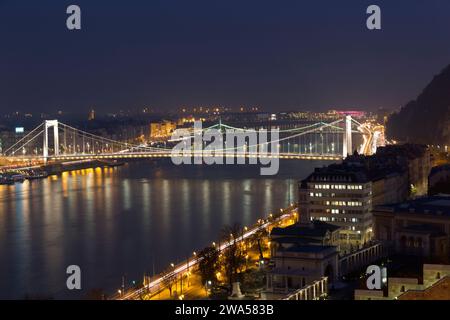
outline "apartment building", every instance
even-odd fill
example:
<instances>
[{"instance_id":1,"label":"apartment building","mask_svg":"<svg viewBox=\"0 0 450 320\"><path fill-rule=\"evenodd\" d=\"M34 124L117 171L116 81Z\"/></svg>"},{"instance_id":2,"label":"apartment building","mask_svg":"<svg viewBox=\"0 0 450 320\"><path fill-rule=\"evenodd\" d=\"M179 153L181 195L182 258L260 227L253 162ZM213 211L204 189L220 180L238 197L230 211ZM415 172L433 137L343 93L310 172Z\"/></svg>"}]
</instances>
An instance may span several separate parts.
<instances>
[{"instance_id":1,"label":"apartment building","mask_svg":"<svg viewBox=\"0 0 450 320\"><path fill-rule=\"evenodd\" d=\"M344 252L348 252L360 247L372 238L372 221L371 217L372 201L372 183L365 172L363 167L355 165L337 164L322 168L316 168L314 172L299 184L299 212L300 216L305 215L310 216L311 220L317 220L333 224L340 227L340 249Z\"/></svg>"}]
</instances>

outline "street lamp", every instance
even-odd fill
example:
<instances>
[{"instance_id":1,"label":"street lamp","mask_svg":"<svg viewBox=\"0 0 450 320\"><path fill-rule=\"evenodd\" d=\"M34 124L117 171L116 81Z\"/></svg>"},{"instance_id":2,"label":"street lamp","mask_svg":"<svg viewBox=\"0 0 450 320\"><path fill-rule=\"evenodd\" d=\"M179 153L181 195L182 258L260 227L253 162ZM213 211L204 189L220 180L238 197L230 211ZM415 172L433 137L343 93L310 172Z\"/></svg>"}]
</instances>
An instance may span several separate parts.
<instances>
[{"instance_id":1,"label":"street lamp","mask_svg":"<svg viewBox=\"0 0 450 320\"><path fill-rule=\"evenodd\" d=\"M176 275L174 271L175 267L174 263L172 263L174 262L170 263L170 267L171 266L173 270L171 271L175 274L173 276L175 279L175 290L177 290L177 282Z\"/></svg>"},{"instance_id":2,"label":"street lamp","mask_svg":"<svg viewBox=\"0 0 450 320\"><path fill-rule=\"evenodd\" d=\"M190 284L190 280L191 272L189 271L186 273L187 277L187 285L189 288Z\"/></svg>"}]
</instances>

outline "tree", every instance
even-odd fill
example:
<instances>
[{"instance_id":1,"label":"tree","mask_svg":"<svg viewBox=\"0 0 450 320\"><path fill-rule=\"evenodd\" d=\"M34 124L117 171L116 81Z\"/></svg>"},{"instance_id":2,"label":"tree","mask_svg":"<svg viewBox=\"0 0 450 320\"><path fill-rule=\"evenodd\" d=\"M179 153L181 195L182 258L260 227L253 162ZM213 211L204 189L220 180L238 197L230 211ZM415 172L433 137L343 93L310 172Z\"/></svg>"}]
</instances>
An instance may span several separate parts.
<instances>
[{"instance_id":1,"label":"tree","mask_svg":"<svg viewBox=\"0 0 450 320\"><path fill-rule=\"evenodd\" d=\"M199 270L203 285L208 281L214 281L216 273L219 267L219 252L214 246L209 246L202 250L199 254L200 261L199 264Z\"/></svg>"},{"instance_id":2,"label":"tree","mask_svg":"<svg viewBox=\"0 0 450 320\"><path fill-rule=\"evenodd\" d=\"M257 269L252 269L254 270L247 270L247 271L243 273L242 280L242 286L241 288L247 292L252 291L254 292L263 288L264 288L265 284L265 272Z\"/></svg>"},{"instance_id":3,"label":"tree","mask_svg":"<svg viewBox=\"0 0 450 320\"><path fill-rule=\"evenodd\" d=\"M260 255L260 259L264 258L263 257L263 251L267 249L267 246L264 246L264 239L268 238L269 234L266 228L262 228L264 229L260 229L253 234L252 237L252 242L258 246L258 248Z\"/></svg>"},{"instance_id":4,"label":"tree","mask_svg":"<svg viewBox=\"0 0 450 320\"><path fill-rule=\"evenodd\" d=\"M245 253L241 246L239 246L239 239L241 236L243 231L239 224L235 224L232 226L227 226L222 229L222 240L230 243L227 249L224 250L224 263L225 273L228 280L228 283L231 288L233 282L237 281L237 276L243 266L245 266Z\"/></svg>"}]
</instances>

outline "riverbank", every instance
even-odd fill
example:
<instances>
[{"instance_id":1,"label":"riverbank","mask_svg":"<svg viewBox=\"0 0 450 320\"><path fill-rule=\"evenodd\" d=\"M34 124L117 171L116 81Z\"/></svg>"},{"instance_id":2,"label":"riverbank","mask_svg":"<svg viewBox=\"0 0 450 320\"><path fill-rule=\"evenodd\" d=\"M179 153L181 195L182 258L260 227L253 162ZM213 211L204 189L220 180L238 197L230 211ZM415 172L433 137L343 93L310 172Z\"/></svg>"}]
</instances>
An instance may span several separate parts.
<instances>
[{"instance_id":1,"label":"riverbank","mask_svg":"<svg viewBox=\"0 0 450 320\"><path fill-rule=\"evenodd\" d=\"M52 163L44 165L37 165L13 167L0 167L0 175L7 177L13 175L19 175L23 176L22 182L25 179L36 179L45 178L51 175L57 175L65 172L77 170L96 168L105 168L117 167L122 166L126 164L125 162L104 160L91 160L83 160L67 162ZM6 185L6 179L5 182Z\"/></svg>"},{"instance_id":2,"label":"riverbank","mask_svg":"<svg viewBox=\"0 0 450 320\"><path fill-rule=\"evenodd\" d=\"M116 167L125 165L125 162L114 161L102 160L80 160L76 161L67 162L59 163L55 163L42 166L42 169L46 171L51 175L60 174L64 172L78 170L94 168L103 167Z\"/></svg>"},{"instance_id":3,"label":"riverbank","mask_svg":"<svg viewBox=\"0 0 450 320\"><path fill-rule=\"evenodd\" d=\"M173 298L172 293L172 287L174 284L177 288L179 282L181 291L180 296L175 295L177 299L192 298L192 297L185 297L186 291L183 295L183 290L184 286L190 287L191 280L189 279L195 275L198 281L199 276L197 273L198 269L198 265L204 258L198 253L204 251L205 248L200 251L194 251L192 257L188 258L184 261L176 265L172 264L162 273L154 277L145 278L142 286L138 285L133 288L125 288L123 285L111 299L118 300L153 299L157 294L160 299L162 293L169 290L169 298ZM212 242L212 247L216 249L221 254L233 245L245 246L252 250L252 246L246 242L251 242L258 243L264 240L260 238L261 231L267 231L267 235L273 227L294 224L298 216L297 208L294 204L274 214L270 214L268 218L264 219L258 219L256 223L250 227L245 226L237 235L231 235L230 240ZM259 268L265 268L267 264L268 260L259 247L259 251L247 253L247 260L249 256L256 256L256 259L250 259L250 261L256 260ZM194 296L203 297L200 293L206 290L208 285L200 282L196 281L193 287L189 289L190 293L193 292ZM248 270L255 268L246 266ZM167 294L162 296L167 298ZM269 250L270 252L270 245L268 245ZM183 286L183 278L185 284Z\"/></svg>"},{"instance_id":4,"label":"riverbank","mask_svg":"<svg viewBox=\"0 0 450 320\"><path fill-rule=\"evenodd\" d=\"M160 274L172 261L175 265L192 255L192 250L203 248L219 237L223 226L237 224L250 227L257 220L286 207L297 198L296 182L306 177L314 167L321 166L322 162L298 161L281 161L280 172L275 177L258 176L259 166L175 166L168 161L156 160L132 161L119 168L104 168L77 170L12 186L0 186L0 223L5 230L0 249L4 253L0 260L6 271L0 278L0 298L8 299L29 296L48 296L57 299L82 299L87 297L92 289L101 288L107 293L115 293L121 286L121 278L125 275L125 287L130 288L135 283L142 284L143 275ZM81 290L67 290L65 269L72 264L82 265L84 285ZM23 260L16 252L23 252L27 260ZM21 269L12 267L21 264Z\"/></svg>"}]
</instances>

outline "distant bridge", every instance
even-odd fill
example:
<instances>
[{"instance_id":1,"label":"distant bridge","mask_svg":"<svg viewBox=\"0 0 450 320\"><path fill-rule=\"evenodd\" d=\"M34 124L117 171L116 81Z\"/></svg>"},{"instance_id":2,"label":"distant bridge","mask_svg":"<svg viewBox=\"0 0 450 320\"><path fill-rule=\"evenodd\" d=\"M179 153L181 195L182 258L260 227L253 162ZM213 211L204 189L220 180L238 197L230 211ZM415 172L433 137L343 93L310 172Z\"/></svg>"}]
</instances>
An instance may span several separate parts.
<instances>
[{"instance_id":1,"label":"distant bridge","mask_svg":"<svg viewBox=\"0 0 450 320\"><path fill-rule=\"evenodd\" d=\"M4 151L2 155L7 162L30 162L69 161L87 159L128 159L151 158L165 158L173 156L171 148L163 147L153 147L147 144L134 144L115 140L97 135L78 129L55 120L46 120ZM277 143L279 151L275 154L265 152L257 153L267 147L267 143L259 143L250 147L254 147L257 152L253 153L234 147L215 150L215 155L222 155L226 157L246 158L259 157L267 158L276 157L283 159L321 160L337 160L345 158L348 154L353 152L352 136L358 134L363 136L363 143L358 150L368 154L376 150L376 134L371 131L372 127L358 122L347 115L345 118L328 123L320 122L300 127L280 130L278 139L268 143ZM247 128L238 128L220 123L201 130L203 134L214 129L224 133L229 131L246 133L255 131L255 129ZM203 152L194 149L183 152L183 156L202 156ZM190 138L194 138L194 132L192 132Z\"/></svg>"}]
</instances>

